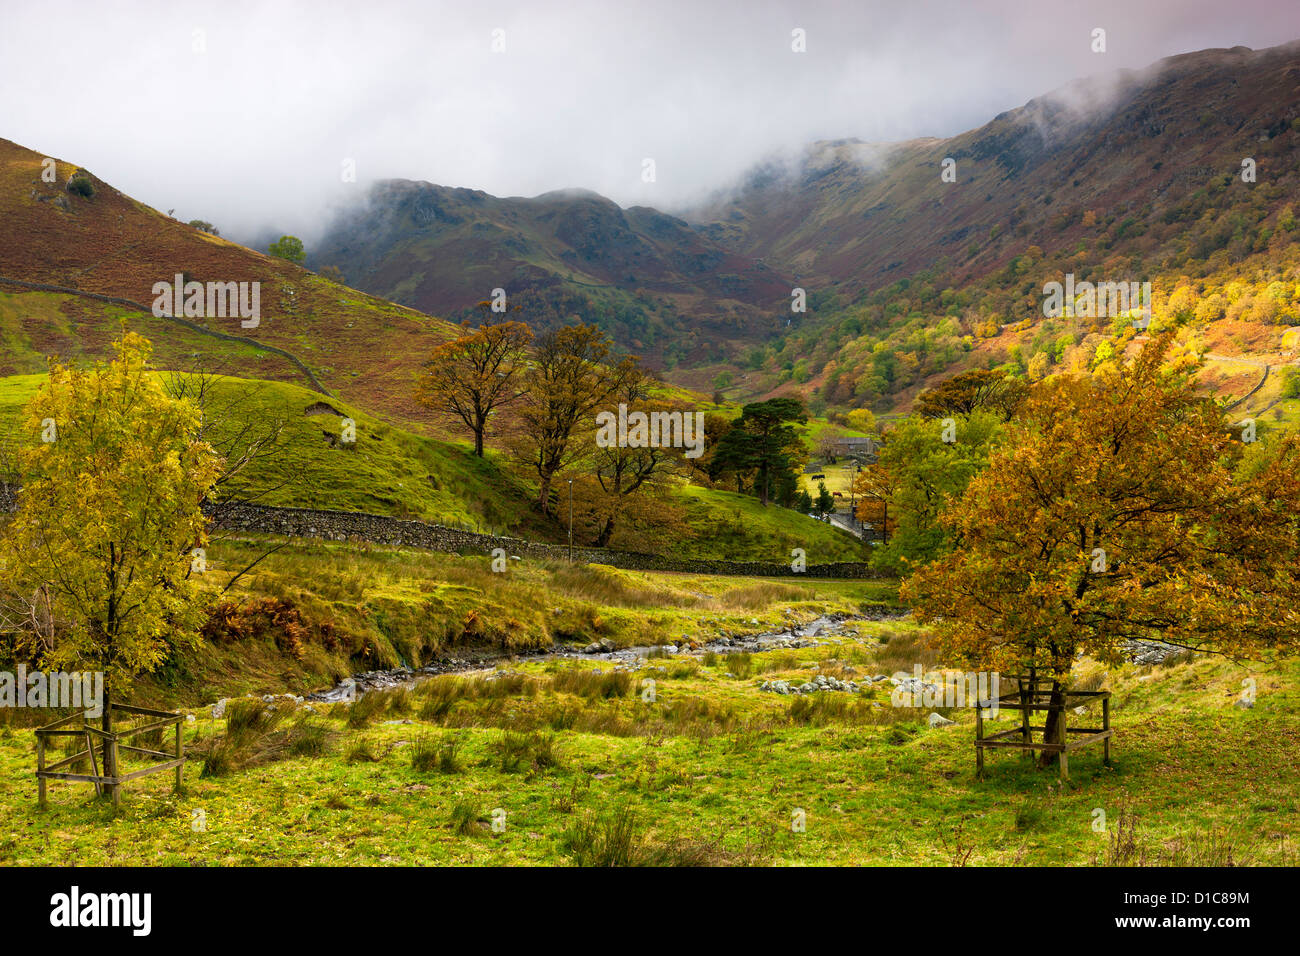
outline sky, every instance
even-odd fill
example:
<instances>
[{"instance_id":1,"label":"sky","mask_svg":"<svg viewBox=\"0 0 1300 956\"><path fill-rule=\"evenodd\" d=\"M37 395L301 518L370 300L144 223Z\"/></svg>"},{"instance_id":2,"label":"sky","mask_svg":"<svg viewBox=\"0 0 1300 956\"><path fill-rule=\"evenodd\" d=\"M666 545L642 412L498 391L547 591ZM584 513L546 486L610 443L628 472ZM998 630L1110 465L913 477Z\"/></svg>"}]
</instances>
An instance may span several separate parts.
<instances>
[{"instance_id":1,"label":"sky","mask_svg":"<svg viewBox=\"0 0 1300 956\"><path fill-rule=\"evenodd\" d=\"M428 2L385 0L312 0L305 2L72 0L56 5L0 0L0 137L75 164L159 210L211 221L232 238L290 231L311 241L337 207L357 199L374 179L400 177L518 196L571 187L595 190L623 204L679 210L733 184L756 163L820 139L856 138L876 142L954 135L1075 79L1145 66L1164 56L1210 47L1268 47L1300 38L1300 4L1293 0L848 0L798 3L775 0L547 0ZM1106 52L1092 51L1095 28L1105 29Z\"/></svg>"}]
</instances>

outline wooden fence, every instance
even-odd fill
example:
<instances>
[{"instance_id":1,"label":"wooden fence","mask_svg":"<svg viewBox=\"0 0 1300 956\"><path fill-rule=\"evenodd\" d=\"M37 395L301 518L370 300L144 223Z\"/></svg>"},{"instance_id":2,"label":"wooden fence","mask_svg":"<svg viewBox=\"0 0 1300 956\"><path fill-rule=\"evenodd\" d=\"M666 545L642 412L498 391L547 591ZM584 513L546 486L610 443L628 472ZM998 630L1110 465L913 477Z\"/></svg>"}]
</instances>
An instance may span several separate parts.
<instances>
[{"instance_id":1,"label":"wooden fence","mask_svg":"<svg viewBox=\"0 0 1300 956\"><path fill-rule=\"evenodd\" d=\"M1011 676L1017 683L1017 690L997 698L997 708L1021 711L1020 726L985 736L983 708L977 706L975 749L978 776L984 775L984 751L988 748L1013 749L1060 754L1060 779L1068 779L1068 756L1069 752L1102 741L1104 748L1104 764L1110 766L1110 740L1113 735L1109 718L1110 691L1065 690L1061 703L1051 704L1051 681L1031 676ZM1069 728L1067 716L1072 708L1100 699L1102 706L1102 726L1098 728ZM1047 726L1031 726L1030 714L1035 712L1058 713L1056 740L1046 740ZM1034 732L1042 733L1042 740L1035 741Z\"/></svg>"},{"instance_id":2,"label":"wooden fence","mask_svg":"<svg viewBox=\"0 0 1300 956\"><path fill-rule=\"evenodd\" d=\"M110 703L108 707L110 716L120 714L130 718L145 718L142 722L124 729L108 732L92 725L81 712L36 729L38 800L40 807L46 806L48 780L92 783L98 795L103 795L106 788L114 806L119 805L121 784L152 774L174 769L176 790L182 787L184 757L183 746L184 715L160 710ZM175 725L174 751L170 753L124 743L127 739ZM85 748L47 766L46 761L47 746L57 738L84 738ZM125 754L140 755L158 761L124 774L122 761ZM70 772L62 768L74 766L89 758L91 773Z\"/></svg>"}]
</instances>

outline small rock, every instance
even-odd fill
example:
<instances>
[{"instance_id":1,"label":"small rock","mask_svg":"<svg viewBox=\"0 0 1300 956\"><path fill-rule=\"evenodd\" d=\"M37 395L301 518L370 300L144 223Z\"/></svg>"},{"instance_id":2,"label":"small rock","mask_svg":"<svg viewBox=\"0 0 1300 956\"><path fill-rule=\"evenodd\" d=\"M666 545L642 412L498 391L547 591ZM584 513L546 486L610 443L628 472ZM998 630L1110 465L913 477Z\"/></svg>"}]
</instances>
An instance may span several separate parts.
<instances>
[{"instance_id":1,"label":"small rock","mask_svg":"<svg viewBox=\"0 0 1300 956\"><path fill-rule=\"evenodd\" d=\"M928 720L930 728L952 726L956 721L950 720L937 713L931 713Z\"/></svg>"}]
</instances>

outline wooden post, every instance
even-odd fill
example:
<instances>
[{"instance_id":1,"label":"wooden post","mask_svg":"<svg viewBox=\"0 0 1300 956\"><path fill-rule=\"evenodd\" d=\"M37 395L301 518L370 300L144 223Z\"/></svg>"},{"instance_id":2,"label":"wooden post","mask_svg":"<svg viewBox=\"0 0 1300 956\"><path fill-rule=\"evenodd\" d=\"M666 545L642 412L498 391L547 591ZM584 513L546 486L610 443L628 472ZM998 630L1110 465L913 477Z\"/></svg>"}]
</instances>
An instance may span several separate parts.
<instances>
[{"instance_id":1,"label":"wooden post","mask_svg":"<svg viewBox=\"0 0 1300 956\"><path fill-rule=\"evenodd\" d=\"M983 717L982 708L977 700L976 713L976 741L975 746L977 770L977 779L983 779L984 773L984 748L980 745L983 738Z\"/></svg>"},{"instance_id":2,"label":"wooden post","mask_svg":"<svg viewBox=\"0 0 1300 956\"><path fill-rule=\"evenodd\" d=\"M119 770L118 738L115 733L105 738L104 746L104 773L110 782L106 783L113 808L117 809L120 805L120 795L121 785L115 781Z\"/></svg>"},{"instance_id":3,"label":"wooden post","mask_svg":"<svg viewBox=\"0 0 1300 956\"><path fill-rule=\"evenodd\" d=\"M45 764L45 739L44 735L38 732L37 735L37 746L38 774L44 770ZM45 810L47 797L47 784L46 779L42 776L38 776L38 807Z\"/></svg>"},{"instance_id":4,"label":"wooden post","mask_svg":"<svg viewBox=\"0 0 1300 956\"><path fill-rule=\"evenodd\" d=\"M1109 733L1110 729L1109 710L1109 696L1105 696L1102 701L1103 727L1103 731ZM1110 738L1108 735L1104 740L1104 766L1111 766L1110 751Z\"/></svg>"},{"instance_id":5,"label":"wooden post","mask_svg":"<svg viewBox=\"0 0 1300 956\"><path fill-rule=\"evenodd\" d=\"M103 741L103 775L110 779L104 783L114 808L119 805L119 785L111 779L117 777L118 760L117 741L113 733L112 710L112 703L106 686L103 701L102 729L106 735Z\"/></svg>"},{"instance_id":6,"label":"wooden post","mask_svg":"<svg viewBox=\"0 0 1300 956\"><path fill-rule=\"evenodd\" d=\"M1018 679L1019 694L1022 707L1021 713L1022 721L1022 739L1025 746L1032 743L1032 735L1030 729L1030 713L1029 706L1031 698L1030 696L1036 688L1034 680L1034 672L1031 667L1028 689L1027 690L1024 676ZM1032 761L1034 755L1033 750L1027 746L1025 752Z\"/></svg>"},{"instance_id":7,"label":"wooden post","mask_svg":"<svg viewBox=\"0 0 1300 956\"><path fill-rule=\"evenodd\" d=\"M1060 778L1063 782L1068 780L1068 755L1066 750L1067 734L1066 730L1067 712L1067 704L1068 698L1063 698L1059 711L1058 728L1059 743L1062 748L1059 755L1060 759Z\"/></svg>"},{"instance_id":8,"label":"wooden post","mask_svg":"<svg viewBox=\"0 0 1300 956\"><path fill-rule=\"evenodd\" d=\"M183 746L182 729L184 721L180 720L176 724L175 749L175 756L178 761L183 760ZM175 769L175 792L180 793L182 788L183 768L183 764L178 763Z\"/></svg>"},{"instance_id":9,"label":"wooden post","mask_svg":"<svg viewBox=\"0 0 1300 956\"><path fill-rule=\"evenodd\" d=\"M94 778L94 786L97 797L102 797L103 793L102 786L100 780L99 766L96 761L95 750L96 742L92 734L87 730L84 736L91 766L92 774Z\"/></svg>"}]
</instances>

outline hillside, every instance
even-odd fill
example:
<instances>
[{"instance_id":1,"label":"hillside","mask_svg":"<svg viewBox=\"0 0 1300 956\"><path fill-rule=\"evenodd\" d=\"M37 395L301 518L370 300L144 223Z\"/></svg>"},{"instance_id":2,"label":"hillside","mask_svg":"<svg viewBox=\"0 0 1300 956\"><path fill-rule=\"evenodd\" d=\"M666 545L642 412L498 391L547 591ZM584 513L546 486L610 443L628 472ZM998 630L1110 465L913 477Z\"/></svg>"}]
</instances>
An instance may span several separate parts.
<instances>
[{"instance_id":1,"label":"hillside","mask_svg":"<svg viewBox=\"0 0 1300 956\"><path fill-rule=\"evenodd\" d=\"M434 439L388 424L358 407L336 400L323 400L319 394L295 384L222 377L206 383L205 409L209 438L220 451L240 453L252 440L274 433L274 443L221 492L224 496L272 506L371 513L558 543L567 540L567 525L545 519L531 505L533 495L495 451L478 460L467 443ZM789 562L792 547L805 548L810 563L861 560L861 549L853 538L799 512L775 506L763 508L757 499L722 490L680 484L669 491L667 501L682 511L681 524L665 520L662 528L652 513L629 519L610 544L617 550L663 553L686 558ZM0 437L17 433L22 407L34 397L45 375L0 376ZM356 442L348 445L339 441L343 416L355 421Z\"/></svg>"},{"instance_id":2,"label":"hillside","mask_svg":"<svg viewBox=\"0 0 1300 956\"><path fill-rule=\"evenodd\" d=\"M1164 59L1141 71L1099 73L1000 114L985 125L953 137L880 144L848 140L812 144L793 167L773 162L756 169L737 192L686 214L706 235L738 253L758 257L814 288L831 288L850 297L926 271L939 272L959 287L992 274L1032 244L1048 255L1106 237L1108 255L1138 253L1154 267L1169 264L1189 244L1187 231L1205 211L1203 192L1225 174L1239 181L1214 203L1272 214L1293 197L1300 170L1300 46L1300 42L1265 50L1206 50ZM1238 180L1243 157L1256 159L1258 182L1252 186ZM942 160L955 159L956 182L941 182Z\"/></svg>"},{"instance_id":3,"label":"hillside","mask_svg":"<svg viewBox=\"0 0 1300 956\"><path fill-rule=\"evenodd\" d=\"M1295 228L1294 202L1300 176L1300 43L1264 50L1208 50L1167 59L1147 69L1075 83L956 137L880 146L847 141L814 145L793 169L774 164L757 171L741 190L689 215L704 233L738 252L767 258L809 288L810 309L774 342L741 355L737 391L760 395L793 382L817 408L871 406L881 411L906 410L919 390L963 368L999 366L1032 379L1062 368L1086 368L1128 347L1132 334L1127 315L1091 315L1081 308L1045 319L1043 285L1072 273L1078 281L1151 282L1156 323L1184 324L1184 344L1197 351L1289 362L1288 327L1300 324L1300 235ZM1235 399L1251 386L1211 376L1206 388ZM956 182L941 181L943 159L955 159ZM1245 158L1254 162L1254 179L1242 178ZM697 372L694 385L717 370Z\"/></svg>"},{"instance_id":4,"label":"hillside","mask_svg":"<svg viewBox=\"0 0 1300 956\"><path fill-rule=\"evenodd\" d=\"M411 397L411 384L421 356L453 332L449 323L329 281L302 268L191 227L142 204L70 162L56 161L54 182L43 181L44 155L0 138L0 276L125 299L152 308L154 284L183 274L187 281L261 282L261 319L256 328L243 328L239 318L192 319L205 330L284 350L304 363L331 393L411 424L422 417ZM218 338L168 323L166 335L157 333L160 321L132 310L73 295L28 291L0 283L0 334L6 350L0 357L0 375L34 371L48 352L100 355L122 317L159 342L160 360L198 352L222 371L234 375L305 381L283 358L269 358L253 345ZM74 174L90 179L93 196L77 196L65 187Z\"/></svg>"},{"instance_id":5,"label":"hillside","mask_svg":"<svg viewBox=\"0 0 1300 956\"><path fill-rule=\"evenodd\" d=\"M377 184L367 203L336 222L310 262L339 267L352 284L426 311L462 318L495 288L505 288L526 321L547 328L576 314L595 321L678 383L706 392L723 379L732 398L767 396L792 383L821 409L870 405L882 411L905 410L922 387L961 368L1011 362L1022 374L1038 352L1058 363L1062 335L1095 352L1107 323L1043 321L1042 285L1072 272L1081 280L1152 281L1158 311L1171 313L1170 298L1183 285L1197 301L1222 297L1198 315L1206 348L1231 354L1279 349L1281 330L1300 321L1294 288L1277 289L1297 263L1293 200L1300 178L1300 42L1264 50L1212 49L1167 58L1139 71L1097 72L953 137L876 144L847 139L810 144L796 160L763 162L740 185L674 217L646 208L624 209L592 193L575 191L514 199L398 179ZM790 313L790 289L806 289L808 312ZM1243 345L1241 325L1215 327L1219 320L1244 318L1252 324ZM941 179L946 158L955 162L953 183ZM1242 162L1254 161L1254 181L1242 181Z\"/></svg>"},{"instance_id":6,"label":"hillside","mask_svg":"<svg viewBox=\"0 0 1300 956\"><path fill-rule=\"evenodd\" d=\"M553 192L535 197L495 197L478 190L448 188L423 182L392 180L376 183L364 204L339 217L308 259L314 266L336 265L350 285L433 314L460 316L501 287L533 327L550 328L578 314L604 328L625 348L644 355L650 363L689 361L726 354L730 343L767 339L777 330L789 297L789 281L749 255L731 252L690 228L684 221L647 207L623 208L594 193L580 190Z\"/></svg>"}]
</instances>

